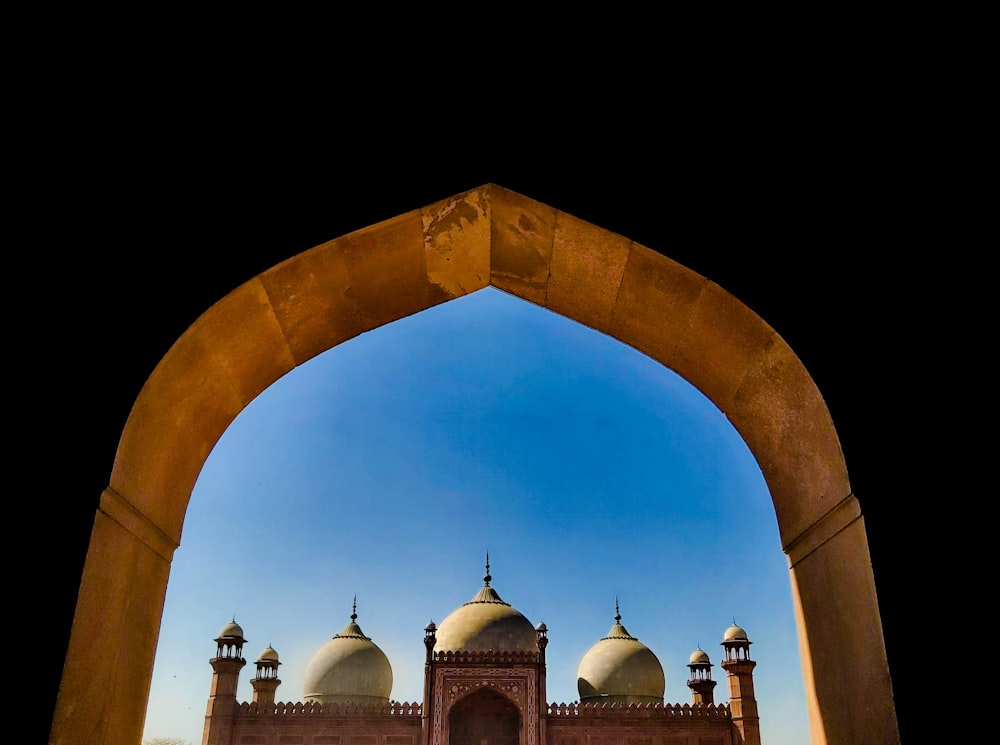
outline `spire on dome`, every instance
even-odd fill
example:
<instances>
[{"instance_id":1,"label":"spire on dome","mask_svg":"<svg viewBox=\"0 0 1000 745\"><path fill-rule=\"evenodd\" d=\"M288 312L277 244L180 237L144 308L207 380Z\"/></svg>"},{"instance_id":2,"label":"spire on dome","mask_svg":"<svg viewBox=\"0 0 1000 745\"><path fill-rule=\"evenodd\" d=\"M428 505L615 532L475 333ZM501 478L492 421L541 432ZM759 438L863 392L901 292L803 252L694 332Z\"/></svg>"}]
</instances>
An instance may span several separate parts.
<instances>
[{"instance_id":1,"label":"spire on dome","mask_svg":"<svg viewBox=\"0 0 1000 745\"><path fill-rule=\"evenodd\" d=\"M488 603L508 605L490 585L492 578L490 571L489 555L487 550L486 557L486 570L483 578L484 585L466 605L474 603Z\"/></svg>"},{"instance_id":2,"label":"spire on dome","mask_svg":"<svg viewBox=\"0 0 1000 745\"><path fill-rule=\"evenodd\" d=\"M616 613L615 616L615 623L607 634L603 639L624 639L637 640L635 637L631 636L625 627L621 623L621 617L618 597L616 595L615 604Z\"/></svg>"},{"instance_id":3,"label":"spire on dome","mask_svg":"<svg viewBox=\"0 0 1000 745\"><path fill-rule=\"evenodd\" d=\"M340 633L336 634L333 638L355 638L370 641L369 637L365 636L360 627L356 622L357 617L356 608L356 593L352 605L352 613L350 617L350 621Z\"/></svg>"}]
</instances>

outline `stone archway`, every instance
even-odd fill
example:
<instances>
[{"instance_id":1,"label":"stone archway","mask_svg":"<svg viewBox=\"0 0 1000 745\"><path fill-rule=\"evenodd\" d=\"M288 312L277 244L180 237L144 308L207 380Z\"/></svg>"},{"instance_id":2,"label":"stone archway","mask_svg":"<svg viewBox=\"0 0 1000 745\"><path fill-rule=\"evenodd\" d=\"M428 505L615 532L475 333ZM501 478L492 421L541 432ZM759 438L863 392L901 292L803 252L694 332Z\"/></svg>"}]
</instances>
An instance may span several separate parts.
<instances>
[{"instance_id":1,"label":"stone archway","mask_svg":"<svg viewBox=\"0 0 1000 745\"><path fill-rule=\"evenodd\" d=\"M646 247L506 189L487 185L328 242L290 258L242 285L210 308L179 338L148 379L129 416L93 528L50 738L52 745L139 745L169 570L195 480L212 447L240 411L275 380L317 355L361 333L491 285L619 339L685 377L726 414L757 459L772 496L783 547L789 561L813 740L816 745L900 741L863 516L851 489L837 434L819 391L791 349L762 319L716 284Z\"/></svg>"},{"instance_id":2,"label":"stone archway","mask_svg":"<svg viewBox=\"0 0 1000 745\"><path fill-rule=\"evenodd\" d=\"M485 688L464 697L454 704L448 714L448 745L521 745L520 738L522 719L516 705L504 696L489 688Z\"/></svg>"}]
</instances>

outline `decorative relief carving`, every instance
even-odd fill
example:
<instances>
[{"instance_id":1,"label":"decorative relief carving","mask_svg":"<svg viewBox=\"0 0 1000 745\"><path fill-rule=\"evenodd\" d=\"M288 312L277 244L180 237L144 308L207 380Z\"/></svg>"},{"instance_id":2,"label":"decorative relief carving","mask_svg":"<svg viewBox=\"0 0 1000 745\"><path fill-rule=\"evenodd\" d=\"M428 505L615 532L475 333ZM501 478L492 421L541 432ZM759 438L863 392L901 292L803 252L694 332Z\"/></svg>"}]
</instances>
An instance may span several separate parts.
<instances>
[{"instance_id":1,"label":"decorative relief carving","mask_svg":"<svg viewBox=\"0 0 1000 745\"><path fill-rule=\"evenodd\" d=\"M547 715L556 718L592 718L615 717L648 718L730 718L731 714L728 704L667 704L661 703L639 704L583 703L559 704L552 703L548 706Z\"/></svg>"},{"instance_id":2,"label":"decorative relief carving","mask_svg":"<svg viewBox=\"0 0 1000 745\"><path fill-rule=\"evenodd\" d=\"M533 666L524 668L496 667L471 668L465 667L435 667L434 676L433 714L431 724L431 745L439 745L445 741L447 713L456 702L473 691L488 687L501 693L516 705L522 716L522 732L526 742L536 742L538 729L537 685L537 668Z\"/></svg>"},{"instance_id":3,"label":"decorative relief carving","mask_svg":"<svg viewBox=\"0 0 1000 745\"><path fill-rule=\"evenodd\" d=\"M330 703L323 704L318 702L310 701L306 702L274 702L263 706L257 702L244 702L239 705L239 715L247 717L260 716L287 716L297 718L304 716L350 715L419 718L422 714L422 705L417 703L399 702L394 701L382 704Z\"/></svg>"},{"instance_id":4,"label":"decorative relief carving","mask_svg":"<svg viewBox=\"0 0 1000 745\"><path fill-rule=\"evenodd\" d=\"M521 698L520 694L521 688L520 682L485 680L484 681L461 683L452 683L450 690L452 702L474 688L475 689L485 686L497 689L505 692L509 694L519 702Z\"/></svg>"}]
</instances>

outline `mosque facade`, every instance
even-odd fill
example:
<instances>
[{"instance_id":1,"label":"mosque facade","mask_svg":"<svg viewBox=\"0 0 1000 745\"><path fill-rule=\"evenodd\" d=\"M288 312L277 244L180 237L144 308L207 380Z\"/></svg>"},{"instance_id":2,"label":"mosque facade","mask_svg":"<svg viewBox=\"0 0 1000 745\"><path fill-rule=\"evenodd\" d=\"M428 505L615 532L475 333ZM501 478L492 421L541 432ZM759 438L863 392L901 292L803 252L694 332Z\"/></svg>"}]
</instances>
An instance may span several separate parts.
<instances>
[{"instance_id":1,"label":"mosque facade","mask_svg":"<svg viewBox=\"0 0 1000 745\"><path fill-rule=\"evenodd\" d=\"M664 703L665 675L657 656L623 627L618 609L611 629L586 652L578 667L579 701L559 704L547 702L545 653L549 637L544 623L534 625L492 588L488 558L484 583L472 599L449 614L438 626L432 622L424 629L425 661L423 701L415 704L390 700L393 676L389 659L358 625L355 605L348 625L314 653L305 670L303 701L292 703L277 702L279 655L270 645L257 657L252 701L239 703L236 696L240 672L245 665L243 629L233 620L216 637L217 655L209 661L213 670L202 745L760 745L759 715L753 687L754 662L750 657L750 639L735 623L723 632L723 667L728 683L729 701L716 703L711 661L706 651L696 648L689 660L691 702L674 704Z\"/></svg>"}]
</instances>

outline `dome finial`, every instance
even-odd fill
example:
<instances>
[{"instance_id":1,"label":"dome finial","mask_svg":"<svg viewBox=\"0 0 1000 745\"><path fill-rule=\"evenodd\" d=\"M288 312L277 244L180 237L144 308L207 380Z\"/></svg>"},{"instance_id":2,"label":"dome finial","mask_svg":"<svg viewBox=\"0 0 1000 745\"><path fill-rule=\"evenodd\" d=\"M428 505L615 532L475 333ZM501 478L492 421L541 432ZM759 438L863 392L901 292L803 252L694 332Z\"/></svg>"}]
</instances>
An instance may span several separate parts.
<instances>
[{"instance_id":1,"label":"dome finial","mask_svg":"<svg viewBox=\"0 0 1000 745\"><path fill-rule=\"evenodd\" d=\"M486 565L485 563L486 571L484 577L484 582L486 587L488 587L492 578L490 574L490 568L489 555L487 550L486 555Z\"/></svg>"},{"instance_id":2,"label":"dome finial","mask_svg":"<svg viewBox=\"0 0 1000 745\"><path fill-rule=\"evenodd\" d=\"M357 616L356 611L356 593L355 593L352 606L352 611L351 618L352 622L356 620Z\"/></svg>"},{"instance_id":3,"label":"dome finial","mask_svg":"<svg viewBox=\"0 0 1000 745\"><path fill-rule=\"evenodd\" d=\"M619 606L619 600L617 596L616 597L615 603L616 609L616 613L615 618L616 622L620 622L621 618Z\"/></svg>"}]
</instances>

